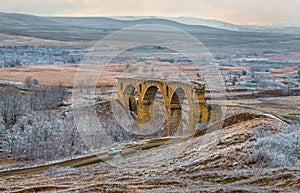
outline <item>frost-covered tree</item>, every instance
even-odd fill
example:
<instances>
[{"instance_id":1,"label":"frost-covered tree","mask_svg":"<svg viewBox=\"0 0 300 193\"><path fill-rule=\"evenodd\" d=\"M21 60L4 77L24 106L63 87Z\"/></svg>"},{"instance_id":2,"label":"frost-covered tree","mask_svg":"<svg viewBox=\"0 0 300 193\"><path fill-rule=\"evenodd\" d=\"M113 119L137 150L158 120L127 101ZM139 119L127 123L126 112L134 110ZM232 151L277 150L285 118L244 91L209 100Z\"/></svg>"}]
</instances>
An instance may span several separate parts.
<instances>
[{"instance_id":1,"label":"frost-covered tree","mask_svg":"<svg viewBox=\"0 0 300 193\"><path fill-rule=\"evenodd\" d=\"M12 87L7 87L3 89L2 88L0 95L0 115L2 118L6 126L12 125L16 122L18 118L22 113L23 99L19 92L16 88Z\"/></svg>"},{"instance_id":2,"label":"frost-covered tree","mask_svg":"<svg viewBox=\"0 0 300 193\"><path fill-rule=\"evenodd\" d=\"M65 116L58 108L65 98L67 93L65 88L61 85L57 86L49 86L39 85L30 88L25 94L20 94L19 90L13 87L7 87L1 90L0 95L0 151L8 157L23 160L51 160L63 158L86 151L86 149L74 124L73 115ZM28 83L32 80L28 78Z\"/></svg>"},{"instance_id":3,"label":"frost-covered tree","mask_svg":"<svg viewBox=\"0 0 300 193\"><path fill-rule=\"evenodd\" d=\"M49 86L41 85L38 87L31 90L28 94L28 98L30 105L31 108L35 110L40 109L52 109L57 107L62 104L66 97L67 93L67 91L65 87L61 84L57 86Z\"/></svg>"}]
</instances>

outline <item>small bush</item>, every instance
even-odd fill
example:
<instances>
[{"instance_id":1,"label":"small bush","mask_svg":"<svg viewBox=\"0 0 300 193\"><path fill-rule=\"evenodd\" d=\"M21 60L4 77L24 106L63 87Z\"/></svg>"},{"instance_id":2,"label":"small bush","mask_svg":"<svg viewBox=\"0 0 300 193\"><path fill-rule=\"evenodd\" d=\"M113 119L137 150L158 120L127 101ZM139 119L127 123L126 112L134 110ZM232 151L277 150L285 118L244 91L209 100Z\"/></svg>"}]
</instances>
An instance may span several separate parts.
<instances>
[{"instance_id":1,"label":"small bush","mask_svg":"<svg viewBox=\"0 0 300 193\"><path fill-rule=\"evenodd\" d=\"M255 148L254 151L250 157L250 161L257 163L260 167L269 168L284 167L288 167L297 166L300 162L300 141L299 124L290 127L287 133L282 133L268 136L260 138L252 144Z\"/></svg>"},{"instance_id":2,"label":"small bush","mask_svg":"<svg viewBox=\"0 0 300 193\"><path fill-rule=\"evenodd\" d=\"M232 78L231 83L233 84L231 85L236 85L236 84L238 81L238 79L236 75Z\"/></svg>"},{"instance_id":3,"label":"small bush","mask_svg":"<svg viewBox=\"0 0 300 193\"><path fill-rule=\"evenodd\" d=\"M247 71L243 70L242 73L243 76L247 75Z\"/></svg>"}]
</instances>

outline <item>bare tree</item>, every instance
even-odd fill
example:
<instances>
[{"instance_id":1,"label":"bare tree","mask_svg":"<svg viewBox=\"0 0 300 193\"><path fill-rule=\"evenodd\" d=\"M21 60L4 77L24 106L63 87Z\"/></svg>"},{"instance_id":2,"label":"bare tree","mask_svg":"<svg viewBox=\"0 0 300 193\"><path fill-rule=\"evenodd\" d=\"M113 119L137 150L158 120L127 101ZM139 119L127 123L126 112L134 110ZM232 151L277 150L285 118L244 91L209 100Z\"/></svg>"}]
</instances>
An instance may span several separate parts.
<instances>
[{"instance_id":1,"label":"bare tree","mask_svg":"<svg viewBox=\"0 0 300 193\"><path fill-rule=\"evenodd\" d=\"M23 100L19 92L16 88L12 87L7 87L3 89L0 94L1 103L0 108L0 114L3 118L3 120L7 126L14 124L19 116L22 114L21 109Z\"/></svg>"},{"instance_id":2,"label":"bare tree","mask_svg":"<svg viewBox=\"0 0 300 193\"><path fill-rule=\"evenodd\" d=\"M33 89L29 92L28 97L29 103L31 108L35 110L40 109L52 109L57 107L62 104L65 99L67 95L67 91L65 87L61 84L57 85L59 86L49 86L41 85L37 88Z\"/></svg>"},{"instance_id":3,"label":"bare tree","mask_svg":"<svg viewBox=\"0 0 300 193\"><path fill-rule=\"evenodd\" d=\"M232 78L231 83L233 84L231 85L236 85L236 84L238 81L238 79L236 75Z\"/></svg>"}]
</instances>

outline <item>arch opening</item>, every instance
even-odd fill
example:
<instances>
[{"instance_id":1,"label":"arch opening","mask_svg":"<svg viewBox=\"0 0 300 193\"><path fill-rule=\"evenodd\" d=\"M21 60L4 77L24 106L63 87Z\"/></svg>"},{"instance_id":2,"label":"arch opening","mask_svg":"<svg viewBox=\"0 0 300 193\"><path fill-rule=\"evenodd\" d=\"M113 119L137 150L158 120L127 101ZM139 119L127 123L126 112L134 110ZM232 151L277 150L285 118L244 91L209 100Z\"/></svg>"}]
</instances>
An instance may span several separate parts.
<instances>
[{"instance_id":1,"label":"arch opening","mask_svg":"<svg viewBox=\"0 0 300 193\"><path fill-rule=\"evenodd\" d=\"M160 89L156 86L151 86L147 88L143 97L143 101L141 110L139 116L139 123L143 123L142 127L144 128L142 129L148 129L159 132L156 134L162 137L163 133L164 125L166 114L166 108L164 98L162 93ZM153 128L148 128L148 127L152 127Z\"/></svg>"},{"instance_id":2,"label":"arch opening","mask_svg":"<svg viewBox=\"0 0 300 193\"><path fill-rule=\"evenodd\" d=\"M129 108L130 114L134 117L132 118L137 119L138 109L138 93L136 87L131 84L125 88L124 93L125 100L127 104L125 105Z\"/></svg>"},{"instance_id":3,"label":"arch opening","mask_svg":"<svg viewBox=\"0 0 300 193\"><path fill-rule=\"evenodd\" d=\"M189 118L189 105L186 93L185 92L182 88L177 88L174 92L171 99L170 106L169 135L173 135L177 134L181 135L182 134L187 134L188 130Z\"/></svg>"},{"instance_id":4,"label":"arch opening","mask_svg":"<svg viewBox=\"0 0 300 193\"><path fill-rule=\"evenodd\" d=\"M136 89L132 91L130 95L128 103L129 103L129 109L131 113L131 115L133 115L135 119L137 119L138 109L138 94L136 90Z\"/></svg>"}]
</instances>

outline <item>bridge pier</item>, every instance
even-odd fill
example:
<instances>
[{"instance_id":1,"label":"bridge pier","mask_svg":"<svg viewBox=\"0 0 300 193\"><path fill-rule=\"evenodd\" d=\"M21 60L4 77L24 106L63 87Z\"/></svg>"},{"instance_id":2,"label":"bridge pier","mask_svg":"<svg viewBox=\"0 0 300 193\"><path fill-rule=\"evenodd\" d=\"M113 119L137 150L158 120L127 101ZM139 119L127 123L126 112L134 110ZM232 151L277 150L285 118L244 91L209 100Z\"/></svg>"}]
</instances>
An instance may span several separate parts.
<instances>
[{"instance_id":1,"label":"bridge pier","mask_svg":"<svg viewBox=\"0 0 300 193\"><path fill-rule=\"evenodd\" d=\"M152 116L153 116L151 112L150 106L152 103L148 101L141 101L140 103L139 101L138 108L138 123L146 123L150 121L151 121Z\"/></svg>"},{"instance_id":2,"label":"bridge pier","mask_svg":"<svg viewBox=\"0 0 300 193\"><path fill-rule=\"evenodd\" d=\"M168 115L168 135L173 134L183 134L182 119L182 105L180 104L172 104L171 103L170 108Z\"/></svg>"}]
</instances>

